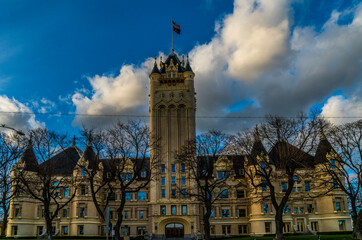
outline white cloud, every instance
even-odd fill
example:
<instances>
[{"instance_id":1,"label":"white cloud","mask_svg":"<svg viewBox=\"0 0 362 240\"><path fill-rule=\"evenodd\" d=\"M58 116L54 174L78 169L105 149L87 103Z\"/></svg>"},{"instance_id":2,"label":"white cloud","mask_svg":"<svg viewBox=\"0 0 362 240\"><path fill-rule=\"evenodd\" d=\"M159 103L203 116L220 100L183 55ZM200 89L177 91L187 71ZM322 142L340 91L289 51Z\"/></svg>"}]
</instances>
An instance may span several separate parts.
<instances>
[{"instance_id":1,"label":"white cloud","mask_svg":"<svg viewBox=\"0 0 362 240\"><path fill-rule=\"evenodd\" d=\"M347 98L341 95L336 95L338 96L333 96L329 98L325 105L323 106L321 115L327 118L331 122L335 124L342 124L347 122L356 121L362 118L362 100L361 96L354 96Z\"/></svg>"},{"instance_id":2,"label":"white cloud","mask_svg":"<svg viewBox=\"0 0 362 240\"><path fill-rule=\"evenodd\" d=\"M361 82L362 70L362 43L362 2L355 9L347 10L355 16L350 25L338 25L338 15L345 14L334 11L319 33L311 26L302 27L298 26L291 30L290 1L284 0L235 0L233 12L216 23L214 37L207 43L195 46L190 52L191 66L196 74L195 81L197 104L197 115L218 116L263 116L270 113L291 116L301 111L307 111L314 104L328 97L336 90L356 85ZM154 60L148 58L141 66L123 65L118 76L96 76L88 78L92 88L89 94L78 91L71 97L77 113L102 114L136 114L147 113L149 84L148 76ZM198 119L198 129L218 128L235 130L235 126L256 124L248 120L232 119ZM104 119L77 117L74 124L89 123L97 126L109 122ZM239 109L230 111L230 106L238 105L244 98L253 103L246 106L240 105ZM350 114L355 114L355 108L349 108ZM355 100L351 98L347 100L352 104Z\"/></svg>"},{"instance_id":3,"label":"white cloud","mask_svg":"<svg viewBox=\"0 0 362 240\"><path fill-rule=\"evenodd\" d=\"M45 125L35 119L35 115L31 114L25 114L28 113L32 113L32 110L28 107L14 98L9 98L4 95L0 95L0 112L5 112L0 115L0 124L4 124L10 127L12 127L18 130L24 131L24 132L30 129L40 127L44 127ZM21 112L19 113L16 112Z\"/></svg>"}]
</instances>

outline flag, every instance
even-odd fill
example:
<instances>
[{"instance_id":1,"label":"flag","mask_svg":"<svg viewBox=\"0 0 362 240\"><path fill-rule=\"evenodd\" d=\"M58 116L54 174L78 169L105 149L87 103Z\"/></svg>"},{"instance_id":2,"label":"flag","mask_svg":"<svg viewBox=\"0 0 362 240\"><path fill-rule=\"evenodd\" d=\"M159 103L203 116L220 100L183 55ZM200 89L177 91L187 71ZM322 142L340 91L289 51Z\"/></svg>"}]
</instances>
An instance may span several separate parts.
<instances>
[{"instance_id":1,"label":"flag","mask_svg":"<svg viewBox=\"0 0 362 240\"><path fill-rule=\"evenodd\" d=\"M180 34L181 30L180 29L180 25L178 25L173 21L172 20L173 27L173 31L174 31L178 34Z\"/></svg>"}]
</instances>

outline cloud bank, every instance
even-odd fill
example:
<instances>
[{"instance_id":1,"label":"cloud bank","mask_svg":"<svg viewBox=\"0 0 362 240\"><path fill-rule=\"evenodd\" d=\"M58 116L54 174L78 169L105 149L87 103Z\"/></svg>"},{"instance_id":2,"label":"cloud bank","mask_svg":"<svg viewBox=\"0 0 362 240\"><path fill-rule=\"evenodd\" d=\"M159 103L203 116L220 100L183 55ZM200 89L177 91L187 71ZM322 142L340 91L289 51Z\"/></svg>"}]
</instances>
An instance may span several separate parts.
<instances>
[{"instance_id":1,"label":"cloud bank","mask_svg":"<svg viewBox=\"0 0 362 240\"><path fill-rule=\"evenodd\" d=\"M236 116L253 117L268 114L277 114L285 116L294 116L301 111L308 111L313 105L331 97L322 108L323 115L336 114L346 117L346 110L351 115L360 116L361 98L352 92L345 98L331 96L334 91L354 88L361 82L362 70L362 43L362 2L353 9L348 9L348 13L354 16L351 23L343 25L338 23L339 18L347 13L334 11L319 32L311 26L292 26L293 18L289 0L261 0L257 1L247 0L235 0L233 12L216 23L214 37L207 43L195 46L190 52L191 65L196 75L195 80L197 103L197 116L231 117ZM100 114L148 114L148 98L149 84L148 75L154 61L149 58L140 66L124 65L117 76L96 76L88 78L91 88L91 93L87 95L82 91L78 91L71 97L77 113ZM210 119L199 118L197 122L199 130L214 128L232 130L256 124L257 119L216 118ZM78 117L73 122L77 125L82 124L96 126L108 124L115 119ZM341 108L342 105L349 105L349 108Z\"/></svg>"}]
</instances>

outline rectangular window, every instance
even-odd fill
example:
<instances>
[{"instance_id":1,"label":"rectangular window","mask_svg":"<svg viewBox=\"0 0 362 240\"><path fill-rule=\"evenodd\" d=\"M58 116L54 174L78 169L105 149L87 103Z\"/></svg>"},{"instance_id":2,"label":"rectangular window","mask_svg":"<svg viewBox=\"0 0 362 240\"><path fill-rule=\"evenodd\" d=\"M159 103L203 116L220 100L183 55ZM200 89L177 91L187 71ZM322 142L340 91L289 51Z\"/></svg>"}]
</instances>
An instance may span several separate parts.
<instances>
[{"instance_id":1,"label":"rectangular window","mask_svg":"<svg viewBox=\"0 0 362 240\"><path fill-rule=\"evenodd\" d=\"M137 227L137 231L138 235L142 236L146 235L147 231L146 232L146 227L144 226L140 227Z\"/></svg>"},{"instance_id":2,"label":"rectangular window","mask_svg":"<svg viewBox=\"0 0 362 240\"><path fill-rule=\"evenodd\" d=\"M265 222L265 231L266 233L270 233L271 231L271 222Z\"/></svg>"},{"instance_id":3,"label":"rectangular window","mask_svg":"<svg viewBox=\"0 0 362 240\"><path fill-rule=\"evenodd\" d=\"M297 187L297 191L300 192L301 192L301 187Z\"/></svg>"},{"instance_id":4,"label":"rectangular window","mask_svg":"<svg viewBox=\"0 0 362 240\"><path fill-rule=\"evenodd\" d=\"M21 213L20 215L20 206L19 205L15 205L14 216L16 217L20 217Z\"/></svg>"},{"instance_id":5,"label":"rectangular window","mask_svg":"<svg viewBox=\"0 0 362 240\"><path fill-rule=\"evenodd\" d=\"M218 172L218 179L223 179L223 172Z\"/></svg>"},{"instance_id":6,"label":"rectangular window","mask_svg":"<svg viewBox=\"0 0 362 240\"><path fill-rule=\"evenodd\" d=\"M211 235L215 234L215 225L210 225L210 234L213 234Z\"/></svg>"},{"instance_id":7,"label":"rectangular window","mask_svg":"<svg viewBox=\"0 0 362 240\"><path fill-rule=\"evenodd\" d=\"M284 209L284 213L286 214L290 214L288 213L290 212L289 205L285 205Z\"/></svg>"},{"instance_id":8,"label":"rectangular window","mask_svg":"<svg viewBox=\"0 0 362 240\"><path fill-rule=\"evenodd\" d=\"M186 185L186 178L184 177L182 177L182 185Z\"/></svg>"},{"instance_id":9,"label":"rectangular window","mask_svg":"<svg viewBox=\"0 0 362 240\"><path fill-rule=\"evenodd\" d=\"M307 204L307 212L309 213L313 213L313 209L312 204Z\"/></svg>"},{"instance_id":10,"label":"rectangular window","mask_svg":"<svg viewBox=\"0 0 362 240\"><path fill-rule=\"evenodd\" d=\"M161 172L164 173L165 173L165 164L162 164L161 167Z\"/></svg>"},{"instance_id":11,"label":"rectangular window","mask_svg":"<svg viewBox=\"0 0 362 240\"><path fill-rule=\"evenodd\" d=\"M231 230L231 226L229 225L222 225L222 232L225 236L226 235L231 233L230 228Z\"/></svg>"},{"instance_id":12,"label":"rectangular window","mask_svg":"<svg viewBox=\"0 0 362 240\"><path fill-rule=\"evenodd\" d=\"M171 198L176 198L176 189L172 189L171 192Z\"/></svg>"},{"instance_id":13,"label":"rectangular window","mask_svg":"<svg viewBox=\"0 0 362 240\"><path fill-rule=\"evenodd\" d=\"M177 184L176 183L175 177L172 177L172 181L171 184L173 185Z\"/></svg>"},{"instance_id":14,"label":"rectangular window","mask_svg":"<svg viewBox=\"0 0 362 240\"><path fill-rule=\"evenodd\" d=\"M161 180L161 185L164 186L165 186L165 177L162 177Z\"/></svg>"},{"instance_id":15,"label":"rectangular window","mask_svg":"<svg viewBox=\"0 0 362 240\"><path fill-rule=\"evenodd\" d=\"M304 213L304 208L302 207L299 208L299 212L300 214Z\"/></svg>"},{"instance_id":16,"label":"rectangular window","mask_svg":"<svg viewBox=\"0 0 362 240\"><path fill-rule=\"evenodd\" d=\"M266 181L264 179L263 181L262 179L261 184L262 191L267 191Z\"/></svg>"},{"instance_id":17,"label":"rectangular window","mask_svg":"<svg viewBox=\"0 0 362 240\"><path fill-rule=\"evenodd\" d=\"M246 217L246 209L238 209L238 217Z\"/></svg>"},{"instance_id":18,"label":"rectangular window","mask_svg":"<svg viewBox=\"0 0 362 240\"><path fill-rule=\"evenodd\" d=\"M12 233L15 237L18 233L18 226L12 226Z\"/></svg>"},{"instance_id":19,"label":"rectangular window","mask_svg":"<svg viewBox=\"0 0 362 240\"><path fill-rule=\"evenodd\" d=\"M310 192L310 183L311 182L307 181L305 183L305 192Z\"/></svg>"},{"instance_id":20,"label":"rectangular window","mask_svg":"<svg viewBox=\"0 0 362 240\"><path fill-rule=\"evenodd\" d=\"M112 219L113 219L113 211L110 211L109 214L109 218Z\"/></svg>"},{"instance_id":21,"label":"rectangular window","mask_svg":"<svg viewBox=\"0 0 362 240\"><path fill-rule=\"evenodd\" d=\"M129 217L129 212L128 211L124 211L124 219L128 219Z\"/></svg>"},{"instance_id":22,"label":"rectangular window","mask_svg":"<svg viewBox=\"0 0 362 240\"><path fill-rule=\"evenodd\" d=\"M182 215L187 215L187 205L182 205Z\"/></svg>"},{"instance_id":23,"label":"rectangular window","mask_svg":"<svg viewBox=\"0 0 362 240\"><path fill-rule=\"evenodd\" d=\"M130 181L131 181L133 177L133 173L132 175L131 173L127 175L127 180Z\"/></svg>"},{"instance_id":24,"label":"rectangular window","mask_svg":"<svg viewBox=\"0 0 362 240\"><path fill-rule=\"evenodd\" d=\"M70 188L66 187L64 189L64 197L69 197L69 189Z\"/></svg>"},{"instance_id":25,"label":"rectangular window","mask_svg":"<svg viewBox=\"0 0 362 240\"><path fill-rule=\"evenodd\" d=\"M222 218L229 218L230 216L230 210L228 209L222 209Z\"/></svg>"},{"instance_id":26,"label":"rectangular window","mask_svg":"<svg viewBox=\"0 0 362 240\"><path fill-rule=\"evenodd\" d=\"M122 174L122 178L121 178L123 182L127 181L127 174Z\"/></svg>"},{"instance_id":27,"label":"rectangular window","mask_svg":"<svg viewBox=\"0 0 362 240\"><path fill-rule=\"evenodd\" d=\"M81 185L81 195L86 195L86 185Z\"/></svg>"},{"instance_id":28,"label":"rectangular window","mask_svg":"<svg viewBox=\"0 0 362 240\"><path fill-rule=\"evenodd\" d=\"M311 222L311 226L312 230L317 232L318 230L319 232L318 226L318 222Z\"/></svg>"},{"instance_id":29,"label":"rectangular window","mask_svg":"<svg viewBox=\"0 0 362 240\"><path fill-rule=\"evenodd\" d=\"M82 225L78 225L79 236L80 235L84 235L84 226Z\"/></svg>"},{"instance_id":30,"label":"rectangular window","mask_svg":"<svg viewBox=\"0 0 362 240\"><path fill-rule=\"evenodd\" d=\"M334 189L338 189L338 184L336 180L334 178L333 181L333 187Z\"/></svg>"},{"instance_id":31,"label":"rectangular window","mask_svg":"<svg viewBox=\"0 0 362 240\"><path fill-rule=\"evenodd\" d=\"M296 207L294 207L294 211L293 211L296 215L298 212L298 208Z\"/></svg>"},{"instance_id":32,"label":"rectangular window","mask_svg":"<svg viewBox=\"0 0 362 240\"><path fill-rule=\"evenodd\" d=\"M238 230L239 234L247 234L248 232L248 230L247 225L238 225Z\"/></svg>"},{"instance_id":33,"label":"rectangular window","mask_svg":"<svg viewBox=\"0 0 362 240\"><path fill-rule=\"evenodd\" d=\"M173 173L177 172L175 170L175 164L172 164L171 167L172 173Z\"/></svg>"},{"instance_id":34,"label":"rectangular window","mask_svg":"<svg viewBox=\"0 0 362 240\"><path fill-rule=\"evenodd\" d=\"M264 204L263 207L263 212L265 213L269 213L268 204Z\"/></svg>"},{"instance_id":35,"label":"rectangular window","mask_svg":"<svg viewBox=\"0 0 362 240\"><path fill-rule=\"evenodd\" d=\"M291 223L289 222L284 222L283 229L284 232L289 233L291 229Z\"/></svg>"},{"instance_id":36,"label":"rectangular window","mask_svg":"<svg viewBox=\"0 0 362 240\"><path fill-rule=\"evenodd\" d=\"M122 227L122 235L125 236L129 236L130 234L130 227Z\"/></svg>"},{"instance_id":37,"label":"rectangular window","mask_svg":"<svg viewBox=\"0 0 362 240\"><path fill-rule=\"evenodd\" d=\"M339 220L338 222L339 230L341 231L345 231L345 220Z\"/></svg>"},{"instance_id":38,"label":"rectangular window","mask_svg":"<svg viewBox=\"0 0 362 240\"><path fill-rule=\"evenodd\" d=\"M181 190L182 194L182 198L186 198L187 196L186 189L183 189Z\"/></svg>"},{"instance_id":39,"label":"rectangular window","mask_svg":"<svg viewBox=\"0 0 362 240\"><path fill-rule=\"evenodd\" d=\"M138 192L138 200L146 200L147 197L146 194L147 196L146 192Z\"/></svg>"},{"instance_id":40,"label":"rectangular window","mask_svg":"<svg viewBox=\"0 0 362 240\"><path fill-rule=\"evenodd\" d=\"M166 207L167 206L163 205L161 206L160 207L160 211L161 215L166 215Z\"/></svg>"},{"instance_id":41,"label":"rectangular window","mask_svg":"<svg viewBox=\"0 0 362 240\"><path fill-rule=\"evenodd\" d=\"M68 217L68 210L67 209L63 209L63 215L64 219L66 217Z\"/></svg>"},{"instance_id":42,"label":"rectangular window","mask_svg":"<svg viewBox=\"0 0 362 240\"><path fill-rule=\"evenodd\" d=\"M336 160L330 160L331 168L331 169L335 169L336 168L335 161Z\"/></svg>"},{"instance_id":43,"label":"rectangular window","mask_svg":"<svg viewBox=\"0 0 362 240\"><path fill-rule=\"evenodd\" d=\"M245 198L245 191L243 190L237 190L237 198Z\"/></svg>"},{"instance_id":44,"label":"rectangular window","mask_svg":"<svg viewBox=\"0 0 362 240\"><path fill-rule=\"evenodd\" d=\"M171 213L172 215L176 215L177 214L177 210L176 205L171 205Z\"/></svg>"},{"instance_id":45,"label":"rectangular window","mask_svg":"<svg viewBox=\"0 0 362 240\"><path fill-rule=\"evenodd\" d=\"M227 199L228 197L228 190L222 190L221 195L220 193L220 198L223 199Z\"/></svg>"},{"instance_id":46,"label":"rectangular window","mask_svg":"<svg viewBox=\"0 0 362 240\"><path fill-rule=\"evenodd\" d=\"M81 176L85 176L86 171L85 170L83 167L81 170Z\"/></svg>"},{"instance_id":47,"label":"rectangular window","mask_svg":"<svg viewBox=\"0 0 362 240\"><path fill-rule=\"evenodd\" d=\"M127 192L125 194L125 199L126 201L130 201L131 199L131 193Z\"/></svg>"},{"instance_id":48,"label":"rectangular window","mask_svg":"<svg viewBox=\"0 0 362 240\"><path fill-rule=\"evenodd\" d=\"M184 173L185 173L185 164L181 164L181 172Z\"/></svg>"},{"instance_id":49,"label":"rectangular window","mask_svg":"<svg viewBox=\"0 0 362 240\"><path fill-rule=\"evenodd\" d=\"M164 198L166 197L166 194L165 189L162 189L161 192L161 197Z\"/></svg>"},{"instance_id":50,"label":"rectangular window","mask_svg":"<svg viewBox=\"0 0 362 240\"><path fill-rule=\"evenodd\" d=\"M287 190L287 182L282 182L282 192L286 192Z\"/></svg>"},{"instance_id":51,"label":"rectangular window","mask_svg":"<svg viewBox=\"0 0 362 240\"><path fill-rule=\"evenodd\" d=\"M68 235L69 230L68 232L68 226L63 226L63 235Z\"/></svg>"},{"instance_id":52,"label":"rectangular window","mask_svg":"<svg viewBox=\"0 0 362 240\"><path fill-rule=\"evenodd\" d=\"M144 211L139 211L139 219L144 219Z\"/></svg>"},{"instance_id":53,"label":"rectangular window","mask_svg":"<svg viewBox=\"0 0 362 240\"><path fill-rule=\"evenodd\" d=\"M79 210L79 215L80 217L84 217L85 215L85 207L80 207Z\"/></svg>"},{"instance_id":54,"label":"rectangular window","mask_svg":"<svg viewBox=\"0 0 362 240\"><path fill-rule=\"evenodd\" d=\"M336 204L336 211L341 211L341 203L339 202L334 203Z\"/></svg>"}]
</instances>

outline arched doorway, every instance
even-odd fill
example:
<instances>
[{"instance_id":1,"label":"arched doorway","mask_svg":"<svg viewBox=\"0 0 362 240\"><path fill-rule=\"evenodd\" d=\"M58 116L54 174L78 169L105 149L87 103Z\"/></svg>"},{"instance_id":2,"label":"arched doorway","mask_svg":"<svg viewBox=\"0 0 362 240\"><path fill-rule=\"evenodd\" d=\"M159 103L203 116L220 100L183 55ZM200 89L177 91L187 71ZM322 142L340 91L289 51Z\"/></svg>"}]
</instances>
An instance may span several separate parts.
<instances>
[{"instance_id":1,"label":"arched doorway","mask_svg":"<svg viewBox=\"0 0 362 240\"><path fill-rule=\"evenodd\" d=\"M183 238L184 236L184 226L182 224L178 223L170 223L165 226L165 232L166 238Z\"/></svg>"}]
</instances>

